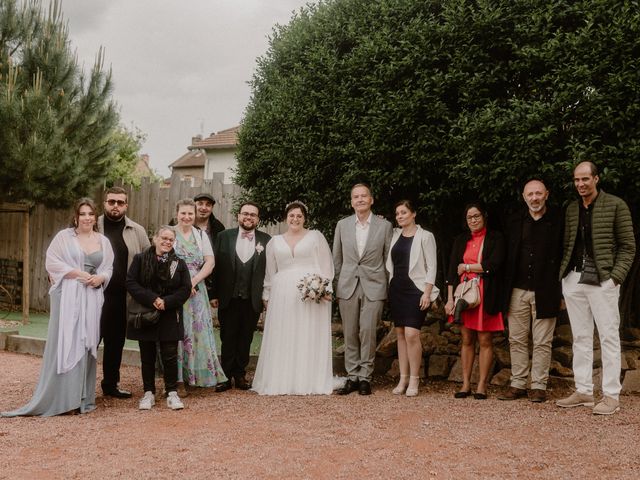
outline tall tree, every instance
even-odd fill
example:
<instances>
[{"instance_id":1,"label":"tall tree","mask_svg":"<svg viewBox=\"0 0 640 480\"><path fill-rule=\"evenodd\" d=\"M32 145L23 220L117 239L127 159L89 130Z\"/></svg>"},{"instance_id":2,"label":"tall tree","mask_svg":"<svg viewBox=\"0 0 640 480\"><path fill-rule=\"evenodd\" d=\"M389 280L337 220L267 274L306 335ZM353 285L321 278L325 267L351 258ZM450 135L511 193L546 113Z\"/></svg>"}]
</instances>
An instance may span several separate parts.
<instances>
[{"instance_id":1,"label":"tall tree","mask_svg":"<svg viewBox=\"0 0 640 480\"><path fill-rule=\"evenodd\" d=\"M59 0L53 1L45 11L39 0L0 0L0 171L0 200L33 203L49 203L60 206L68 205L77 197L88 193L104 179L113 160L112 149L109 139L117 123L118 117L111 95L111 72L104 69L104 51L99 51L94 65L88 75L83 72L71 47Z\"/></svg>"},{"instance_id":2,"label":"tall tree","mask_svg":"<svg viewBox=\"0 0 640 480\"><path fill-rule=\"evenodd\" d=\"M146 136L139 128L135 127L130 128L120 125L114 131L109 141L114 148L113 155L113 165L107 175L106 180L106 184L112 184L118 181L122 181L127 184L137 187L141 185L142 174L137 171L137 166L140 159L140 152Z\"/></svg>"},{"instance_id":3,"label":"tall tree","mask_svg":"<svg viewBox=\"0 0 640 480\"><path fill-rule=\"evenodd\" d=\"M640 9L635 0L330 0L301 9L287 26L276 27L251 83L252 95L240 133L237 181L261 205L268 220L277 220L286 201L296 198L309 202L314 220L328 234L338 215L349 212L348 195L350 184L364 180L373 184L377 211L391 216L393 202L405 197L416 200L422 220L446 240L459 226L457 214L467 200L478 198L487 202L496 215L517 200L526 177L542 174L559 204L575 196L570 177L573 163L588 158L601 166L603 187L626 198L635 213L640 205ZM629 316L640 307L640 295L634 295L635 307L624 308ZM626 288L636 288L637 264Z\"/></svg>"}]
</instances>

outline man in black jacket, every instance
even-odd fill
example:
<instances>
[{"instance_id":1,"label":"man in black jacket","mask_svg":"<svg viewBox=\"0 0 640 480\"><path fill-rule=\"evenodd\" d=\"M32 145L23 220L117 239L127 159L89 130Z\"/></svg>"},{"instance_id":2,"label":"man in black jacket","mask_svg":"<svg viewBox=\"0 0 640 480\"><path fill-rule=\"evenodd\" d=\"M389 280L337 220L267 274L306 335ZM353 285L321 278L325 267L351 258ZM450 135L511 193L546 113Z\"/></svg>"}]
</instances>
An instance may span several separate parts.
<instances>
[{"instance_id":1,"label":"man in black jacket","mask_svg":"<svg viewBox=\"0 0 640 480\"><path fill-rule=\"evenodd\" d=\"M221 362L223 370L230 380L216 385L216 391L221 392L231 388L231 378L236 389L248 390L251 386L245 377L253 336L260 314L263 309L262 295L266 264L266 255L265 248L271 237L267 234L256 229L259 223L259 207L255 204L248 201L241 205L238 217L238 228L228 229L218 235L214 244L214 254L216 262L213 274L213 292L210 298L213 306L218 309L218 316L221 328Z\"/></svg>"},{"instance_id":2,"label":"man in black jacket","mask_svg":"<svg viewBox=\"0 0 640 480\"><path fill-rule=\"evenodd\" d=\"M551 343L561 300L561 286L558 276L562 252L563 221L560 211L546 206L549 193L542 180L534 179L526 183L523 190L523 197L528 209L517 212L509 218L505 230L508 251L505 276L508 321L512 373L510 387L499 399L504 400L514 400L527 396L527 378L531 372L531 390L528 398L533 402L544 402L551 358ZM529 336L530 332L533 344L531 370L529 366Z\"/></svg>"},{"instance_id":3,"label":"man in black jacket","mask_svg":"<svg viewBox=\"0 0 640 480\"><path fill-rule=\"evenodd\" d=\"M214 246L217 235L225 229L224 225L217 219L213 213L213 208L216 202L212 195L203 192L195 195L193 199L196 204L196 217L194 223L195 226L208 234L211 245ZM212 298L213 290L213 283L212 274L205 279L205 283L207 287L207 292L210 299Z\"/></svg>"}]
</instances>

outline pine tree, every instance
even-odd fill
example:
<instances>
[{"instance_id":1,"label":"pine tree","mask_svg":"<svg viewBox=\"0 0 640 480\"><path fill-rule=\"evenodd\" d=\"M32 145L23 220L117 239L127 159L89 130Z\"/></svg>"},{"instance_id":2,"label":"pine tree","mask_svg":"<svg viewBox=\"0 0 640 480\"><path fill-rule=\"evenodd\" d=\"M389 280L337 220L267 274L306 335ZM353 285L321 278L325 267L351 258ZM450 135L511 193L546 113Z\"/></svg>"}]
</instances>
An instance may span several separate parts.
<instances>
[{"instance_id":1,"label":"pine tree","mask_svg":"<svg viewBox=\"0 0 640 480\"><path fill-rule=\"evenodd\" d=\"M109 140L117 124L118 118L115 105L111 98L111 71L104 68L104 50L99 51L94 65L88 75L83 72L71 47L59 0L54 0L45 11L40 0L0 0L0 172L0 201L43 203L64 207L80 196L85 195L104 179L113 160L112 147Z\"/></svg>"}]
</instances>

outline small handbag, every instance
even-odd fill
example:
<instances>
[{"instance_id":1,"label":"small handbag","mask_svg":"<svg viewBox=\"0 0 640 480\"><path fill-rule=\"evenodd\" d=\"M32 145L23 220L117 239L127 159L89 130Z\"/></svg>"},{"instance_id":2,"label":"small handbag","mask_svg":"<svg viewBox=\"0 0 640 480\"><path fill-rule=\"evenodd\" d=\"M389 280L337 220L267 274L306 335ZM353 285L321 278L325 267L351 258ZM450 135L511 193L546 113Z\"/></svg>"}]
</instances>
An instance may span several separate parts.
<instances>
[{"instance_id":1,"label":"small handbag","mask_svg":"<svg viewBox=\"0 0 640 480\"><path fill-rule=\"evenodd\" d=\"M579 284L583 284L595 286L600 286L600 280L596 264L594 259L587 253L586 246L584 229L583 227L581 231L583 243L583 256L581 272L580 278L578 282Z\"/></svg>"},{"instance_id":2,"label":"small handbag","mask_svg":"<svg viewBox=\"0 0 640 480\"><path fill-rule=\"evenodd\" d=\"M127 320L129 328L142 329L154 326L159 322L160 312L154 308L145 307L131 297L129 300L127 307Z\"/></svg>"},{"instance_id":3,"label":"small handbag","mask_svg":"<svg viewBox=\"0 0 640 480\"><path fill-rule=\"evenodd\" d=\"M476 307L480 304L479 277L470 278L466 278L458 284L454 292L454 305L458 303L460 300L464 300L468 303L467 309L471 309Z\"/></svg>"},{"instance_id":4,"label":"small handbag","mask_svg":"<svg viewBox=\"0 0 640 480\"><path fill-rule=\"evenodd\" d=\"M454 311L453 320L455 324L460 324L462 323L460 315L463 310L471 309L477 307L481 302L479 282L480 273L472 278L468 278L468 274L464 274L454 292ZM484 238L478 254L477 262L481 263L484 245Z\"/></svg>"},{"instance_id":5,"label":"small handbag","mask_svg":"<svg viewBox=\"0 0 640 480\"><path fill-rule=\"evenodd\" d=\"M583 284L595 286L600 286L600 281L599 276L596 265L594 259L590 256L585 251L583 255L582 269L579 281L578 282L579 284Z\"/></svg>"}]
</instances>

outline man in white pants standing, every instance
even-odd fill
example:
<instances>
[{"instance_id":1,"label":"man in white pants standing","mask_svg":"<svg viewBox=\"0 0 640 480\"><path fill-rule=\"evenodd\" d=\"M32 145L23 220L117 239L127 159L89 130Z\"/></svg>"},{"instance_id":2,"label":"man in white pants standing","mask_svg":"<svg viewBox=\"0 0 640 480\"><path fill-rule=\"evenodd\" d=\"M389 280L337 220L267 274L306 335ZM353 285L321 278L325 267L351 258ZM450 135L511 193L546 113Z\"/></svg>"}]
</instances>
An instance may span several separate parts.
<instances>
[{"instance_id":1,"label":"man in white pants standing","mask_svg":"<svg viewBox=\"0 0 640 480\"><path fill-rule=\"evenodd\" d=\"M619 409L621 350L619 333L620 315L618 306L620 286L629 271L635 255L635 241L629 208L622 199L597 189L599 179L597 167L591 162L582 162L574 169L574 184L581 198L571 203L567 208L565 219L564 252L560 270L562 279L562 288L573 334L573 368L576 391L568 397L557 401L557 405L565 408L594 405L592 370L593 360L593 339L594 321L597 326L600 341L602 361L602 384L603 398L593 409L593 414L608 415L616 413Z\"/></svg>"}]
</instances>

